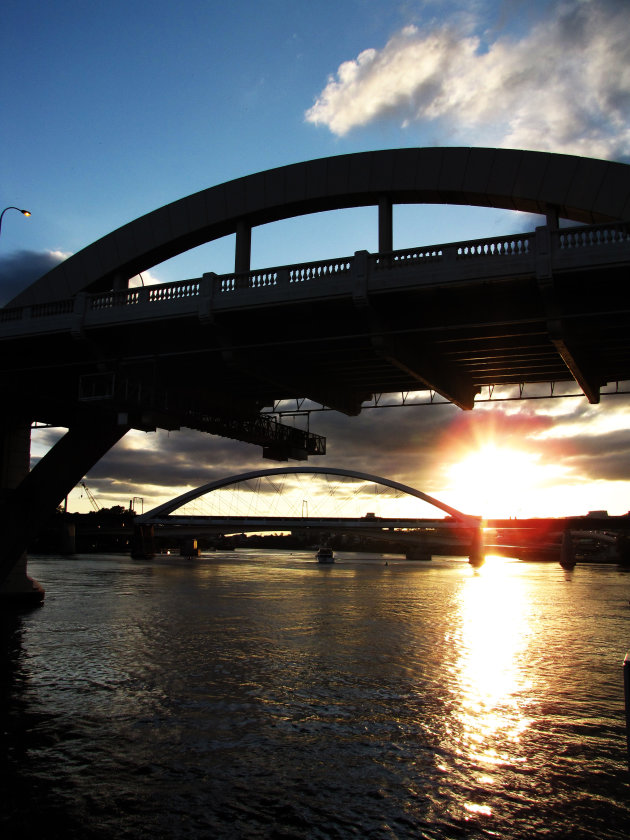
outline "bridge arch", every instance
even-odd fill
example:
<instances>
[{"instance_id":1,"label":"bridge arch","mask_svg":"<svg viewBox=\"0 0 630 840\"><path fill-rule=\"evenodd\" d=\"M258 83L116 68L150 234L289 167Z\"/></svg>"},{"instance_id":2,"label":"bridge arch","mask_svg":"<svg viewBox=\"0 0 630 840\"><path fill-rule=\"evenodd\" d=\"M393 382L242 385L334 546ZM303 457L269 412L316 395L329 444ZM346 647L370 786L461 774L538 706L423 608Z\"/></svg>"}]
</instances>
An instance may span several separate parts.
<instances>
[{"instance_id":1,"label":"bridge arch","mask_svg":"<svg viewBox=\"0 0 630 840\"><path fill-rule=\"evenodd\" d=\"M576 222L593 223L630 218L630 168L627 164L549 153L505 149L452 148L411 148L347 154L298 163L239 178L192 194L151 212L110 233L64 261L15 297L8 306L32 305L71 297L82 291L108 289L125 285L129 278L165 260L210 241L236 232L246 264L249 260L248 237L253 226L326 210L377 205L391 226L391 206L395 203L443 203L493 207L545 214L553 213Z\"/></svg>"},{"instance_id":2,"label":"bridge arch","mask_svg":"<svg viewBox=\"0 0 630 840\"><path fill-rule=\"evenodd\" d=\"M419 499L441 510L460 522L478 524L479 518L464 513L412 487L390 479L358 471L339 468L310 466L286 467L256 470L215 480L185 493L136 518L138 525L146 524L157 518L166 516L189 502L210 492L253 479L267 476L297 474L330 475L353 478L379 484Z\"/></svg>"}]
</instances>

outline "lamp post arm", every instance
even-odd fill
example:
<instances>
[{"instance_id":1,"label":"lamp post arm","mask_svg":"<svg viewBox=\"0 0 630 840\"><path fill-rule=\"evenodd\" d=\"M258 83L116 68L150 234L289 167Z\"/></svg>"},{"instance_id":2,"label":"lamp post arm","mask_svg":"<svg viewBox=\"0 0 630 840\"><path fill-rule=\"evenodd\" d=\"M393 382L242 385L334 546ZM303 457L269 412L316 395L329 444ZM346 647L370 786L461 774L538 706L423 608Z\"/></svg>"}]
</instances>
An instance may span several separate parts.
<instances>
[{"instance_id":1,"label":"lamp post arm","mask_svg":"<svg viewBox=\"0 0 630 840\"><path fill-rule=\"evenodd\" d=\"M5 213L9 210L13 209L19 212L27 217L31 215L30 211L14 206L9 206L4 208L0 214L0 233L1 231L2 221Z\"/></svg>"}]
</instances>

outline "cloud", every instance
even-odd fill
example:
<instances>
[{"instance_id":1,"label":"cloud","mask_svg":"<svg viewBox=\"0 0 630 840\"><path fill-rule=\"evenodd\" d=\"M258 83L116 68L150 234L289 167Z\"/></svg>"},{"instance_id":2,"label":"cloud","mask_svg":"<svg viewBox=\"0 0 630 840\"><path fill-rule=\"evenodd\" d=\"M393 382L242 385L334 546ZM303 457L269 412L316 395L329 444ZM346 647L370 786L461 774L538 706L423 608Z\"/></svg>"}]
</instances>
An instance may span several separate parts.
<instances>
[{"instance_id":1,"label":"cloud","mask_svg":"<svg viewBox=\"0 0 630 840\"><path fill-rule=\"evenodd\" d=\"M70 255L60 251L49 251L39 252L27 250L19 250L0 257L0 306L3 306L19 293Z\"/></svg>"},{"instance_id":2,"label":"cloud","mask_svg":"<svg viewBox=\"0 0 630 840\"><path fill-rule=\"evenodd\" d=\"M41 252L26 250L19 250L0 257L0 306L4 306L20 292L71 255L71 252L53 251L45 251ZM153 285L163 282L150 271L146 271L139 275L132 277L129 282L129 287L135 287L143 285Z\"/></svg>"},{"instance_id":3,"label":"cloud","mask_svg":"<svg viewBox=\"0 0 630 840\"><path fill-rule=\"evenodd\" d=\"M429 126L440 142L488 145L580 154L594 157L618 159L630 156L630 17L626 0L568 0L553 5L549 15L520 36L503 33L487 41L488 33L476 34L459 21L428 27L407 26L392 37L382 49L366 49L355 58L341 64L305 116L309 123L326 126L338 136L379 121L397 121L402 127Z\"/></svg>"},{"instance_id":4,"label":"cloud","mask_svg":"<svg viewBox=\"0 0 630 840\"><path fill-rule=\"evenodd\" d=\"M601 406L589 406L585 399L550 400L479 404L473 412L463 412L451 405L365 410L357 417L348 418L333 412L314 413L309 421L311 430L327 437L327 456L309 459L309 465L351 469L400 481L465 510L471 501L457 503L449 486L449 468L489 444L532 454L541 470L541 488L551 468L558 470L553 483L553 504L557 506L567 497L568 513L579 513L592 508L630 509L630 484L630 435L626 429L630 397L605 397ZM188 490L214 480L252 470L282 467L281 463L265 460L259 447L185 429L177 432L131 432L90 470L85 481L102 506L126 505L133 496L143 497L145 511ZM59 430L43 429L33 432L33 462L59 437ZM602 501L600 482L608 483L608 491L616 493L620 501ZM586 501L568 498L576 487L585 487ZM70 507L76 510L77 496Z\"/></svg>"},{"instance_id":5,"label":"cloud","mask_svg":"<svg viewBox=\"0 0 630 840\"><path fill-rule=\"evenodd\" d=\"M128 283L130 288L153 285L164 282L153 274L151 270L147 270L129 279Z\"/></svg>"}]
</instances>

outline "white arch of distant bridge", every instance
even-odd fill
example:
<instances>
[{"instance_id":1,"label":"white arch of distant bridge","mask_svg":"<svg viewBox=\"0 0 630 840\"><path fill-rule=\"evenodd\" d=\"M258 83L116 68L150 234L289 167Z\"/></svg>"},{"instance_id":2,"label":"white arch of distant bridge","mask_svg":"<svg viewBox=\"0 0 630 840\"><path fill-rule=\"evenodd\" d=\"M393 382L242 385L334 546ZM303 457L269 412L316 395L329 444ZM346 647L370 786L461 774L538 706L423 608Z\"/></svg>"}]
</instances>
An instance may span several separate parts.
<instances>
[{"instance_id":1,"label":"white arch of distant bridge","mask_svg":"<svg viewBox=\"0 0 630 840\"><path fill-rule=\"evenodd\" d=\"M218 479L186 492L167 502L160 505L137 518L137 523L150 525L158 520L162 521L172 513L186 504L211 492L254 479L271 476L298 474L323 475L352 478L384 486L428 503L464 524L478 524L478 518L462 512L415 488L390 479L354 470L329 467L305 466L286 467L256 470Z\"/></svg>"}]
</instances>

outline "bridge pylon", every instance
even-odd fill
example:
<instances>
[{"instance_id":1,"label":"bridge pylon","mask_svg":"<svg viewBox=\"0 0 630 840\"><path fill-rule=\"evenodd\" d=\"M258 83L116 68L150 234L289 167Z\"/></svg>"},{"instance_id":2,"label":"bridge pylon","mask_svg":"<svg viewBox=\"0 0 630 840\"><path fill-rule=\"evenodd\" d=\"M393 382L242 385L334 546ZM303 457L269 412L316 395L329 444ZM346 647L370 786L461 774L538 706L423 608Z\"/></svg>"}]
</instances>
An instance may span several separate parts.
<instances>
[{"instance_id":1,"label":"bridge pylon","mask_svg":"<svg viewBox=\"0 0 630 840\"><path fill-rule=\"evenodd\" d=\"M16 416L5 420L0 427L0 531L2 538L0 545L0 604L35 605L43 601L44 589L27 575L27 549L37 534L42 524L88 471L128 431L128 426L118 424L116 417L84 415L81 419L76 418L66 433L30 471L30 419Z\"/></svg>"}]
</instances>

